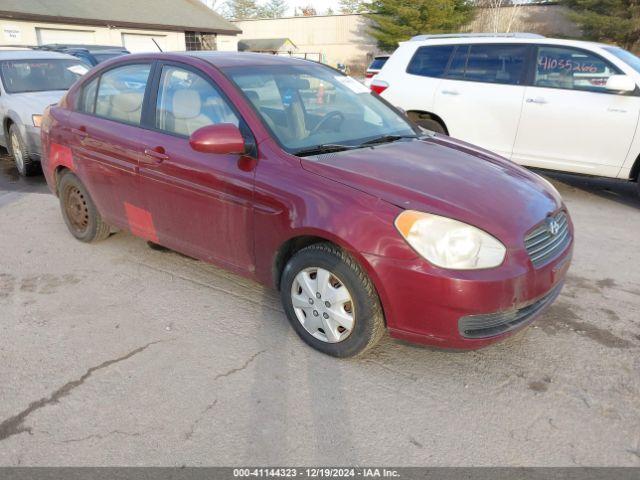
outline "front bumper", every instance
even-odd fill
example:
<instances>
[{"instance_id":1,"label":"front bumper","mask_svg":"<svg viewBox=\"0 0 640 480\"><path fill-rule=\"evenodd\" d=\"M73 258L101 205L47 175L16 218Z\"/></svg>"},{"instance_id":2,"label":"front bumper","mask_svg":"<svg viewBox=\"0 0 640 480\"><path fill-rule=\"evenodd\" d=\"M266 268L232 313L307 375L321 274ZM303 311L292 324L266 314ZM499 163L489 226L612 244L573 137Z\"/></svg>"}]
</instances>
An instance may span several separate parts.
<instances>
[{"instance_id":1,"label":"front bumper","mask_svg":"<svg viewBox=\"0 0 640 480\"><path fill-rule=\"evenodd\" d=\"M562 253L543 266L535 269L525 250L509 253L503 265L494 269L470 271L454 271L436 268L419 258L408 261L392 260L375 256L366 256L377 279L376 283L391 336L413 342L437 346L443 348L468 350L475 349L494 343L522 329L548 308L561 291L572 256L573 244L572 239Z\"/></svg>"}]
</instances>

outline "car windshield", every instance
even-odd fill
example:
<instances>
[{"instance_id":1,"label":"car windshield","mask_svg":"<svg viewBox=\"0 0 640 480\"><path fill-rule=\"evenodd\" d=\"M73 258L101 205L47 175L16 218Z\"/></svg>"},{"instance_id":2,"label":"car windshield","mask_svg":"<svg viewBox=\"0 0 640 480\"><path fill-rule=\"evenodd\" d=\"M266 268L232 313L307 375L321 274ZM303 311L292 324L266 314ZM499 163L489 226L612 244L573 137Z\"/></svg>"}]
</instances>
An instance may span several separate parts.
<instances>
[{"instance_id":1,"label":"car windshield","mask_svg":"<svg viewBox=\"0 0 640 480\"><path fill-rule=\"evenodd\" d=\"M619 47L605 47L605 51L606 50L614 55L623 61L635 70L640 73L640 58L632 53L626 50Z\"/></svg>"},{"instance_id":2,"label":"car windshield","mask_svg":"<svg viewBox=\"0 0 640 480\"><path fill-rule=\"evenodd\" d=\"M0 62L0 73L4 87L7 93L17 93L62 90L68 90L74 82L88 71L90 67L86 64L78 60L56 59L31 59L29 60L8 60Z\"/></svg>"},{"instance_id":3,"label":"car windshield","mask_svg":"<svg viewBox=\"0 0 640 480\"><path fill-rule=\"evenodd\" d=\"M309 63L308 65L246 66L225 69L225 73L236 83L256 109L285 150L294 154L312 154L314 149L331 148L335 150L358 147L367 142L374 142L378 139L392 139L396 137L416 136L416 131L404 118L357 81L325 66Z\"/></svg>"}]
</instances>

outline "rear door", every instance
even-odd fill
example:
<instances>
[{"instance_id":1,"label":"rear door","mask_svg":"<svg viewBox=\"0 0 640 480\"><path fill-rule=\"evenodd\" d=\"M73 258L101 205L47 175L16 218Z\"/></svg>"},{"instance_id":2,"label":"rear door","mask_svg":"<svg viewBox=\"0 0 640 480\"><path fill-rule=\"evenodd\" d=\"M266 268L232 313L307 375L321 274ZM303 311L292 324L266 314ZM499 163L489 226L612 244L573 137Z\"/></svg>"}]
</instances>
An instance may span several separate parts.
<instances>
[{"instance_id":1,"label":"rear door","mask_svg":"<svg viewBox=\"0 0 640 480\"><path fill-rule=\"evenodd\" d=\"M144 149L140 139L142 110L147 84L150 78L151 63L137 63L124 65L106 71L86 84L81 93L80 103L76 111L70 116L71 146L75 165L102 215L111 223L123 228L130 229L133 233L148 239L154 239L153 228L140 210L141 200L139 194L138 165Z\"/></svg>"},{"instance_id":2,"label":"rear door","mask_svg":"<svg viewBox=\"0 0 640 480\"><path fill-rule=\"evenodd\" d=\"M201 127L214 124L227 123L241 126L249 143L252 139L251 134L215 83L203 72L179 63L159 64L154 77L153 94L149 98L148 127L140 137L144 144L145 153L140 164L140 188L162 244L197 258L213 261L240 270L252 270L254 265L253 244L253 213L252 209L255 161L241 155L227 155L196 152L189 146L189 136Z\"/></svg>"},{"instance_id":3,"label":"rear door","mask_svg":"<svg viewBox=\"0 0 640 480\"><path fill-rule=\"evenodd\" d=\"M452 53L455 47L450 45L420 46L408 61L394 55L388 61L386 67L380 75L389 85L388 89L383 92L382 96L394 105L408 111L433 111L434 96L441 82ZM406 73L402 71L406 66Z\"/></svg>"},{"instance_id":4,"label":"rear door","mask_svg":"<svg viewBox=\"0 0 640 480\"><path fill-rule=\"evenodd\" d=\"M640 112L640 97L636 94L623 94L607 91L604 87L610 75L623 73L613 65L595 53L584 50L561 46L538 46L533 86L527 87L523 103L523 111L514 151L513 160L523 164L545 168L597 175L616 176L624 162L632 142Z\"/></svg>"},{"instance_id":5,"label":"rear door","mask_svg":"<svg viewBox=\"0 0 640 480\"><path fill-rule=\"evenodd\" d=\"M520 117L525 88L527 65L530 58L531 47L525 44L472 44L457 46L443 80L438 86L434 101L434 111L443 119L451 136L483 147L509 158L511 156Z\"/></svg>"}]
</instances>

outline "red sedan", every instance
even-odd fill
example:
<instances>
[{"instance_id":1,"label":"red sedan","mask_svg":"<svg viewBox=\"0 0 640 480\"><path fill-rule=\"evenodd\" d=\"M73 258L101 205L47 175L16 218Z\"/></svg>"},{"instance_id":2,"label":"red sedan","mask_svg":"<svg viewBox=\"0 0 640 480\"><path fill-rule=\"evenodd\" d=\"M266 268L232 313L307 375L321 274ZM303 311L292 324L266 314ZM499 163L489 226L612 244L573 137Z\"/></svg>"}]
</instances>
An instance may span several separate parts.
<instances>
[{"instance_id":1,"label":"red sedan","mask_svg":"<svg viewBox=\"0 0 640 480\"><path fill-rule=\"evenodd\" d=\"M331 68L303 60L246 53L200 53L132 55L102 63L71 88L59 105L50 108L42 122L43 168L50 188L58 195L65 223L76 238L87 243L107 238L114 227L278 288L290 323L304 341L324 353L341 357L358 355L374 345L386 329L392 336L447 348L474 349L495 342L526 326L558 297L572 254L573 226L558 191L539 176L485 150L422 130L361 84Z\"/></svg>"}]
</instances>

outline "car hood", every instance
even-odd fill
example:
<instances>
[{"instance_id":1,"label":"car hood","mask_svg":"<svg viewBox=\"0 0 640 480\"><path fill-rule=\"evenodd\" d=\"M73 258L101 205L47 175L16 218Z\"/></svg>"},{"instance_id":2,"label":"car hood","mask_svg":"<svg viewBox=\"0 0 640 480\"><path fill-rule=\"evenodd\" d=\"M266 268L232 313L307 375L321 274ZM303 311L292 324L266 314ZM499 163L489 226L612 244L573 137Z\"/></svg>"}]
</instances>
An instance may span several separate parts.
<instances>
[{"instance_id":1,"label":"car hood","mask_svg":"<svg viewBox=\"0 0 640 480\"><path fill-rule=\"evenodd\" d=\"M56 91L28 92L8 95L7 100L10 109L16 111L19 115L23 117L23 121L27 122L30 116L34 114L42 114L47 106L58 103L67 91Z\"/></svg>"},{"instance_id":2,"label":"car hood","mask_svg":"<svg viewBox=\"0 0 640 480\"><path fill-rule=\"evenodd\" d=\"M508 245L521 246L524 234L563 204L561 197L551 184L537 175L499 156L475 146L443 136L434 136L423 140L401 141L374 147L302 158L302 167L307 170L373 195L399 207L442 215L462 221L487 231Z\"/></svg>"}]
</instances>

